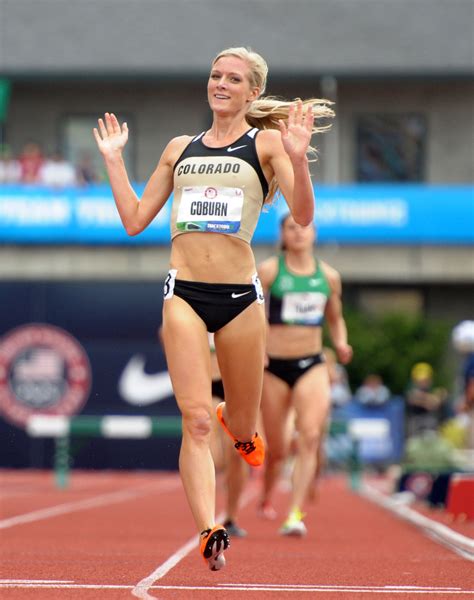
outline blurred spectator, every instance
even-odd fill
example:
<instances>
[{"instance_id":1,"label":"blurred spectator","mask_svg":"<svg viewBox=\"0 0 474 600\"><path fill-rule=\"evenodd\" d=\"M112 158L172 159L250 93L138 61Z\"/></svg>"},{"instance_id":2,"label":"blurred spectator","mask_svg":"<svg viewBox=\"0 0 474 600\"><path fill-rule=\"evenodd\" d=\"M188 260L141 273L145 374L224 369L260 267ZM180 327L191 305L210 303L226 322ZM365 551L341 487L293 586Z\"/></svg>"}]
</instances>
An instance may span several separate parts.
<instances>
[{"instance_id":1,"label":"blurred spectator","mask_svg":"<svg viewBox=\"0 0 474 600\"><path fill-rule=\"evenodd\" d=\"M323 350L327 365L330 383L330 398L332 407L342 407L351 401L352 395L348 382L347 372L343 366L337 362L337 358L335 353L331 348L325 347Z\"/></svg>"},{"instance_id":2,"label":"blurred spectator","mask_svg":"<svg viewBox=\"0 0 474 600\"><path fill-rule=\"evenodd\" d=\"M433 388L433 368L427 363L421 362L414 365L411 372L411 381L406 392L407 424L407 432L408 436L416 435L426 430L436 430L440 422L443 406L447 398L447 391L442 388Z\"/></svg>"},{"instance_id":3,"label":"blurred spectator","mask_svg":"<svg viewBox=\"0 0 474 600\"><path fill-rule=\"evenodd\" d=\"M21 173L20 179L22 183L37 183L39 180L39 173L44 163L44 157L40 145L34 142L28 142L24 147L19 157L18 161L20 165Z\"/></svg>"},{"instance_id":4,"label":"blurred spectator","mask_svg":"<svg viewBox=\"0 0 474 600\"><path fill-rule=\"evenodd\" d=\"M365 406L381 406L387 403L390 399L391 394L389 389L384 385L381 377L376 374L368 374L365 378L361 386L356 391L354 396L356 401Z\"/></svg>"},{"instance_id":5,"label":"blurred spectator","mask_svg":"<svg viewBox=\"0 0 474 600\"><path fill-rule=\"evenodd\" d=\"M97 170L92 157L91 153L86 151L81 154L80 159L76 167L77 180L80 185L84 185L96 183L100 182L101 178Z\"/></svg>"},{"instance_id":6,"label":"blurred spectator","mask_svg":"<svg viewBox=\"0 0 474 600\"><path fill-rule=\"evenodd\" d=\"M75 170L72 164L65 159L60 152L56 151L51 156L42 166L39 171L38 177L41 184L53 187L63 187L75 185L77 183Z\"/></svg>"},{"instance_id":7,"label":"blurred spectator","mask_svg":"<svg viewBox=\"0 0 474 600\"><path fill-rule=\"evenodd\" d=\"M21 168L19 163L12 155L8 148L4 147L0 155L0 183L19 183L21 176Z\"/></svg>"},{"instance_id":8,"label":"blurred spectator","mask_svg":"<svg viewBox=\"0 0 474 600\"><path fill-rule=\"evenodd\" d=\"M466 358L463 370L463 388L460 402L457 408L458 414L463 417L466 430L466 445L468 449L474 450L474 353L469 353Z\"/></svg>"},{"instance_id":9,"label":"blurred spectator","mask_svg":"<svg viewBox=\"0 0 474 600\"><path fill-rule=\"evenodd\" d=\"M465 408L472 410L474 409L474 352L466 357L466 361L464 367L464 386Z\"/></svg>"},{"instance_id":10,"label":"blurred spectator","mask_svg":"<svg viewBox=\"0 0 474 600\"><path fill-rule=\"evenodd\" d=\"M463 320L455 326L452 332L452 342L455 349L463 358L462 377L460 383L459 396L456 406L456 411L458 419L464 424L466 431L466 447L474 451L474 320Z\"/></svg>"}]
</instances>

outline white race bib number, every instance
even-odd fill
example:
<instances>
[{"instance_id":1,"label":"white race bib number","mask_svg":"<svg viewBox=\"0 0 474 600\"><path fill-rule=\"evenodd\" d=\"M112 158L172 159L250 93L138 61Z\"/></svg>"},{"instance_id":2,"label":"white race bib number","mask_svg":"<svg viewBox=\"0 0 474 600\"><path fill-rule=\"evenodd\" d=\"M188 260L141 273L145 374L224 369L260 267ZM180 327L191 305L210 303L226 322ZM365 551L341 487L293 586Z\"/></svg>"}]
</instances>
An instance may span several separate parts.
<instances>
[{"instance_id":1,"label":"white race bib number","mask_svg":"<svg viewBox=\"0 0 474 600\"><path fill-rule=\"evenodd\" d=\"M177 271L176 269L171 269L168 273L164 283L164 299L166 300L172 298L174 294L174 288Z\"/></svg>"},{"instance_id":2,"label":"white race bib number","mask_svg":"<svg viewBox=\"0 0 474 600\"><path fill-rule=\"evenodd\" d=\"M319 325L323 320L325 307L327 300L327 296L318 292L293 292L284 294L282 305L282 321L286 323L304 324L311 325Z\"/></svg>"},{"instance_id":3,"label":"white race bib number","mask_svg":"<svg viewBox=\"0 0 474 600\"><path fill-rule=\"evenodd\" d=\"M177 219L177 229L183 231L202 231L222 233L236 233L240 228L244 197L242 188L224 187L189 186L182 189L181 199Z\"/></svg>"}]
</instances>

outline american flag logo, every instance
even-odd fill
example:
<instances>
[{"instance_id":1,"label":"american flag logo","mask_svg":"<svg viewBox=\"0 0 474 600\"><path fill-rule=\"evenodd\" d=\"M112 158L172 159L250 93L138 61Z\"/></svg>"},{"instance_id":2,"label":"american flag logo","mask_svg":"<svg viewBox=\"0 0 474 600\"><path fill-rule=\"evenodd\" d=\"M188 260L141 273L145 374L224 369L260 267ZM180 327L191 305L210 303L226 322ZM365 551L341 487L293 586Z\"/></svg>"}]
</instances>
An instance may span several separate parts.
<instances>
[{"instance_id":1,"label":"american flag logo","mask_svg":"<svg viewBox=\"0 0 474 600\"><path fill-rule=\"evenodd\" d=\"M34 350L26 357L18 361L14 366L12 370L12 377L21 380L43 380L58 379L63 377L64 369L64 361L56 351L48 348L39 348Z\"/></svg>"}]
</instances>

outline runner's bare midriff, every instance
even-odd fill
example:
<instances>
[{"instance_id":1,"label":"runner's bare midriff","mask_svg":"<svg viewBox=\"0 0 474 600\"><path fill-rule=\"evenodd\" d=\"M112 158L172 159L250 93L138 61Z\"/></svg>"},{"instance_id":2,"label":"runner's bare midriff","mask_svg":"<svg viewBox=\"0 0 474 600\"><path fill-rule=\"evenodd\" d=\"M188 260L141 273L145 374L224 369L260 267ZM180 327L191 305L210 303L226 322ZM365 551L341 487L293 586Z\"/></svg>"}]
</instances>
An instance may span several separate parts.
<instances>
[{"instance_id":1,"label":"runner's bare midriff","mask_svg":"<svg viewBox=\"0 0 474 600\"><path fill-rule=\"evenodd\" d=\"M252 276L256 271L255 260L250 246L245 242L232 236L216 233L191 232L182 234L175 237L172 244L170 264L172 269L178 269L177 279L214 283L251 283Z\"/></svg>"},{"instance_id":2,"label":"runner's bare midriff","mask_svg":"<svg viewBox=\"0 0 474 600\"><path fill-rule=\"evenodd\" d=\"M270 357L279 358L298 358L303 356L307 356L319 353L322 349L322 331L320 327L312 327L297 325L272 325L267 332L267 352Z\"/></svg>"}]
</instances>

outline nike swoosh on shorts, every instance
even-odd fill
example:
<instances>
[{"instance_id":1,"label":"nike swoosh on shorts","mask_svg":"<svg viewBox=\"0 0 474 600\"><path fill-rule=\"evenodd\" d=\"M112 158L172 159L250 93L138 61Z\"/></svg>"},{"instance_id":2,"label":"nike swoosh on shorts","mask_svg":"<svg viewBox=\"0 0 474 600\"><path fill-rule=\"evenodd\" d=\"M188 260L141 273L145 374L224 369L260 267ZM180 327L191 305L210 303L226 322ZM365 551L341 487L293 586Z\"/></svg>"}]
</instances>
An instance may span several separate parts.
<instances>
[{"instance_id":1,"label":"nike swoosh on shorts","mask_svg":"<svg viewBox=\"0 0 474 600\"><path fill-rule=\"evenodd\" d=\"M237 293L233 292L231 295L232 298L238 298L244 295L245 295L249 294L251 290L241 293Z\"/></svg>"}]
</instances>

